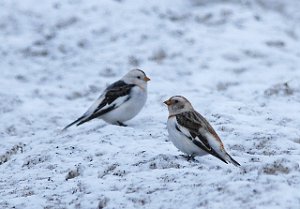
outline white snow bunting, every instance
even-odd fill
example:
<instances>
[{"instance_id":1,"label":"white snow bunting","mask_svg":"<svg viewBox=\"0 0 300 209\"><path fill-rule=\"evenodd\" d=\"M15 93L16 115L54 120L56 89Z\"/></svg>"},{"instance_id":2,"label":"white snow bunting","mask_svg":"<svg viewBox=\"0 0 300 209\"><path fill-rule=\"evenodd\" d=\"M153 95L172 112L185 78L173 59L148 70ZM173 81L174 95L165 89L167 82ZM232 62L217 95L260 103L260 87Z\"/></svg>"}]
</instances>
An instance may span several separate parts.
<instances>
[{"instance_id":1,"label":"white snow bunting","mask_svg":"<svg viewBox=\"0 0 300 209\"><path fill-rule=\"evenodd\" d=\"M170 139L177 148L181 151L188 155L189 159L197 156L201 156L206 154L210 154L218 158L224 162L228 164L228 162L236 166L240 166L240 164L235 160L225 151L224 146L221 140L215 131L205 118L196 111L194 109L190 102L186 98L182 96L173 96L168 100L164 102L168 107L169 115L167 123L167 127Z\"/></svg>"},{"instance_id":2,"label":"white snow bunting","mask_svg":"<svg viewBox=\"0 0 300 209\"><path fill-rule=\"evenodd\" d=\"M108 86L105 90L89 109L80 117L76 120L68 125L62 130L65 130L75 124L78 126L95 118L98 118L102 119L108 123L122 126L126 126L123 122L130 120L138 114L144 105L146 101L147 97L147 82L150 80L143 71L138 69L135 69L130 71L125 75L118 81Z\"/></svg>"}]
</instances>

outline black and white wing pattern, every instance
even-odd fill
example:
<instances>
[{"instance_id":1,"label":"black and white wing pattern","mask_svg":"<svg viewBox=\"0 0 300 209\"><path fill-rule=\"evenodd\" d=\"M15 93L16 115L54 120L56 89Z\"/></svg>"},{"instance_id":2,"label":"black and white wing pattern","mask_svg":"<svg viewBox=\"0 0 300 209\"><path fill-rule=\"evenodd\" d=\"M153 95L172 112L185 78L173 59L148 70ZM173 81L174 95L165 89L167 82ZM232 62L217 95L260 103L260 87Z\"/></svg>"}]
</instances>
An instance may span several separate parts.
<instances>
[{"instance_id":1,"label":"black and white wing pattern","mask_svg":"<svg viewBox=\"0 0 300 209\"><path fill-rule=\"evenodd\" d=\"M115 109L130 99L130 95L131 89L136 85L132 84L128 84L123 81L120 80L108 86L104 92L84 114L79 118L70 124L66 126L63 130L65 130L71 126L75 124L78 126L86 122L98 117Z\"/></svg>"},{"instance_id":2,"label":"black and white wing pattern","mask_svg":"<svg viewBox=\"0 0 300 209\"><path fill-rule=\"evenodd\" d=\"M220 147L220 149L224 149L223 145L219 137L214 130L210 125L205 118L195 111L192 111L188 112L184 112L176 115L176 117L177 123L181 126L177 126L176 129L181 132L185 135L197 146L208 153L216 157L226 163L228 163L220 153L220 150L217 149Z\"/></svg>"}]
</instances>

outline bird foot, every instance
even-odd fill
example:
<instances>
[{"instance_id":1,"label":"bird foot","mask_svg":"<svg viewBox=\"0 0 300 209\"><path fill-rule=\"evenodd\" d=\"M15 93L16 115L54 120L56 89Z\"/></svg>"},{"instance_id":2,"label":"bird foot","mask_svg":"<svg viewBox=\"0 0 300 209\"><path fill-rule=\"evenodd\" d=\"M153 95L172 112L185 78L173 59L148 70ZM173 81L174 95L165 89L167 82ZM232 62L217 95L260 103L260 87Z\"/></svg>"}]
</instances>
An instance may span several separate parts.
<instances>
[{"instance_id":1,"label":"bird foot","mask_svg":"<svg viewBox=\"0 0 300 209\"><path fill-rule=\"evenodd\" d=\"M197 161L195 159L195 155L181 155L188 161Z\"/></svg>"},{"instance_id":2,"label":"bird foot","mask_svg":"<svg viewBox=\"0 0 300 209\"><path fill-rule=\"evenodd\" d=\"M124 127L127 127L127 125L119 121L117 121L117 125Z\"/></svg>"}]
</instances>

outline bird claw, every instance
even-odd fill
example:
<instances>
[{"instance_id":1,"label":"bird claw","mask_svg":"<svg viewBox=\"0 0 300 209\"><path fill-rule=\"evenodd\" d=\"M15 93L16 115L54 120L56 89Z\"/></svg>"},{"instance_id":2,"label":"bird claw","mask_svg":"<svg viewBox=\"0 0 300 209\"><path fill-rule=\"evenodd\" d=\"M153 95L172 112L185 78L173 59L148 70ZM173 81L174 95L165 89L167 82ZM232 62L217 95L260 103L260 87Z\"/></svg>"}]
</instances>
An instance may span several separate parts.
<instances>
[{"instance_id":1,"label":"bird claw","mask_svg":"<svg viewBox=\"0 0 300 209\"><path fill-rule=\"evenodd\" d=\"M196 155L182 155L182 157L183 157L188 161L196 161L195 156Z\"/></svg>"},{"instance_id":2,"label":"bird claw","mask_svg":"<svg viewBox=\"0 0 300 209\"><path fill-rule=\"evenodd\" d=\"M187 160L190 161L195 161L195 156L193 155L189 155L188 157L187 155Z\"/></svg>"},{"instance_id":3,"label":"bird claw","mask_svg":"<svg viewBox=\"0 0 300 209\"><path fill-rule=\"evenodd\" d=\"M117 121L117 125L124 127L127 127L127 125L119 121Z\"/></svg>"}]
</instances>

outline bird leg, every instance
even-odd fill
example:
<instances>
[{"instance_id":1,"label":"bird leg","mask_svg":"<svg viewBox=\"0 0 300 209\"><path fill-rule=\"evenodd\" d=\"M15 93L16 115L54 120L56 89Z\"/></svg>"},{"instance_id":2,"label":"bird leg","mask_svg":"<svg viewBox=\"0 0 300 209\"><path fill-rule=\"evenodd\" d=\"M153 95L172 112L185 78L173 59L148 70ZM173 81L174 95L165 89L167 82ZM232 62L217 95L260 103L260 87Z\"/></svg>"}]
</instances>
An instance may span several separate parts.
<instances>
[{"instance_id":1,"label":"bird leg","mask_svg":"<svg viewBox=\"0 0 300 209\"><path fill-rule=\"evenodd\" d=\"M191 155L181 155L188 161L195 161L195 155L193 154Z\"/></svg>"},{"instance_id":2,"label":"bird leg","mask_svg":"<svg viewBox=\"0 0 300 209\"><path fill-rule=\"evenodd\" d=\"M119 121L117 121L117 125L124 127L127 127L127 125Z\"/></svg>"},{"instance_id":3,"label":"bird leg","mask_svg":"<svg viewBox=\"0 0 300 209\"><path fill-rule=\"evenodd\" d=\"M187 157L187 161L195 161L195 155L191 154L193 155L188 155Z\"/></svg>"}]
</instances>

